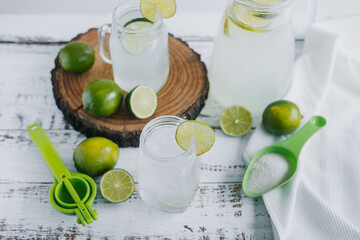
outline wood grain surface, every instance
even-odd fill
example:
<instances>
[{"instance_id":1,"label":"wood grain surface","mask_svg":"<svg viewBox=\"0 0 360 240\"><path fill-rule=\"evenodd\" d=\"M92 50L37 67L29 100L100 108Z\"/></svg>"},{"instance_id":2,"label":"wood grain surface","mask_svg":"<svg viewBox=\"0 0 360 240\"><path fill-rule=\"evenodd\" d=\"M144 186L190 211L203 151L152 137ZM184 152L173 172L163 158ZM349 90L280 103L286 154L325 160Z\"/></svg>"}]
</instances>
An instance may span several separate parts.
<instances>
[{"instance_id":1,"label":"wood grain surface","mask_svg":"<svg viewBox=\"0 0 360 240\"><path fill-rule=\"evenodd\" d=\"M189 119L195 119L204 105L208 95L209 85L207 77L207 72L205 64L201 62L200 55L196 53L184 42L169 34L169 55L170 69L167 81L160 91L157 93L158 105L156 110L153 116L147 119L142 120L134 117L126 109L124 101L117 112L110 117L102 118L92 116L84 109L81 98L83 92L89 83L98 79L113 79L112 66L104 62L101 58L99 53L97 35L97 29L91 29L85 33L80 34L72 40L88 42L95 49L95 62L91 69L81 74L75 74L66 72L61 66L58 56L55 61L55 68L51 71L54 96L58 107L63 112L66 119L75 129L83 133L88 137L99 136L105 137L115 142L121 147L138 146L140 134L147 122L157 117L165 115L174 115Z\"/></svg>"}]
</instances>

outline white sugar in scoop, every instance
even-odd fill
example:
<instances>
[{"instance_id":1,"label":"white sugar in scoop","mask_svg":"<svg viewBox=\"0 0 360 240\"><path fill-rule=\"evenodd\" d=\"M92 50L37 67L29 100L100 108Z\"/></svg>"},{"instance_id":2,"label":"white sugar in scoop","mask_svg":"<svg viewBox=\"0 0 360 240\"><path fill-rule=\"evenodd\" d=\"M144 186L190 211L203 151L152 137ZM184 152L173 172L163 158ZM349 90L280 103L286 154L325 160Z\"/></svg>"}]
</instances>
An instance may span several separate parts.
<instances>
[{"instance_id":1,"label":"white sugar in scoop","mask_svg":"<svg viewBox=\"0 0 360 240\"><path fill-rule=\"evenodd\" d=\"M253 165L250 172L247 184L247 188L250 193L255 194L260 194L266 192L274 187L278 185L287 179L291 173L291 165L287 159L283 156L279 154L275 153L267 153L259 158Z\"/></svg>"},{"instance_id":2,"label":"white sugar in scoop","mask_svg":"<svg viewBox=\"0 0 360 240\"><path fill-rule=\"evenodd\" d=\"M320 116L312 116L309 120L301 129L287 139L273 145L264 148L255 153L250 162L243 179L243 190L246 195L250 197L259 197L268 192L282 186L291 180L295 174L297 168L298 160L302 147L313 134L326 125L326 119Z\"/></svg>"}]
</instances>

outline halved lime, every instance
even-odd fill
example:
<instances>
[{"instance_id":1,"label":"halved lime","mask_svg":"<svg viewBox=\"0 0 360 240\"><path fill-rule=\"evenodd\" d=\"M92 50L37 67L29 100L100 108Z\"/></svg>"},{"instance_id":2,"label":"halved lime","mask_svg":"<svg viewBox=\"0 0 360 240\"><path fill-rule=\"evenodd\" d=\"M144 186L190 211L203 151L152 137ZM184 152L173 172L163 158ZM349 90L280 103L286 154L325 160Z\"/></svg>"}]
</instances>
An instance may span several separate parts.
<instances>
[{"instance_id":1,"label":"halved lime","mask_svg":"<svg viewBox=\"0 0 360 240\"><path fill-rule=\"evenodd\" d=\"M252 122L253 120L250 111L243 107L238 105L234 105L224 109L220 117L220 126L223 132L228 135L233 136L238 136L243 135L249 132L252 126Z\"/></svg>"},{"instance_id":2,"label":"halved lime","mask_svg":"<svg viewBox=\"0 0 360 240\"><path fill-rule=\"evenodd\" d=\"M131 114L137 118L141 119L145 119L151 117L154 113L157 107L157 96L155 92L149 87L145 86L137 86L129 92L127 96L125 101L127 109L129 110Z\"/></svg>"},{"instance_id":3,"label":"halved lime","mask_svg":"<svg viewBox=\"0 0 360 240\"><path fill-rule=\"evenodd\" d=\"M101 179L100 184L100 189L102 196L106 199L111 202L116 203L122 202L130 198L133 193L135 189L135 184L133 179L131 175L126 171L122 169L114 169L105 173Z\"/></svg>"},{"instance_id":4,"label":"halved lime","mask_svg":"<svg viewBox=\"0 0 360 240\"><path fill-rule=\"evenodd\" d=\"M139 34L123 33L120 38L123 48L129 53L133 55L141 54L146 47L148 43L154 39L150 33L146 34ZM151 21L145 18L136 18L129 21L125 24L124 25L125 28L131 30L140 30L148 27L153 24L152 23Z\"/></svg>"},{"instance_id":5,"label":"halved lime","mask_svg":"<svg viewBox=\"0 0 360 240\"><path fill-rule=\"evenodd\" d=\"M158 10L160 10L162 18L169 18L173 16L175 14L176 10L176 4L175 0L141 0L140 5L141 11L144 17L152 21L156 21L159 15Z\"/></svg>"},{"instance_id":6,"label":"halved lime","mask_svg":"<svg viewBox=\"0 0 360 240\"><path fill-rule=\"evenodd\" d=\"M183 122L177 127L176 134L175 138L180 147L186 150L190 147L193 137L195 137L196 155L201 155L205 153L210 150L213 145L215 141L215 134L212 128L206 124L198 121L192 120L188 120Z\"/></svg>"}]
</instances>

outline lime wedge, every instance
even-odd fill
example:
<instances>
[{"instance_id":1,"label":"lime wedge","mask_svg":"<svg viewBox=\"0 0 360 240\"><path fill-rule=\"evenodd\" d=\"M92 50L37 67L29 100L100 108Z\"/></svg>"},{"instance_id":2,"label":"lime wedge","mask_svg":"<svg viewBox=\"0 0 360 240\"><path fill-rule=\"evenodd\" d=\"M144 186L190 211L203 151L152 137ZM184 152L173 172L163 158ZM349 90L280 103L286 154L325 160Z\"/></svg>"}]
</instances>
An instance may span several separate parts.
<instances>
[{"instance_id":1,"label":"lime wedge","mask_svg":"<svg viewBox=\"0 0 360 240\"><path fill-rule=\"evenodd\" d=\"M175 138L180 147L186 150L191 146L192 137L195 137L196 155L201 155L205 153L210 150L213 145L215 141L215 134L212 128L206 124L198 121L192 120L188 120L183 122L177 127L176 134Z\"/></svg>"},{"instance_id":2,"label":"lime wedge","mask_svg":"<svg viewBox=\"0 0 360 240\"><path fill-rule=\"evenodd\" d=\"M123 48L129 53L133 55L137 55L143 52L146 47L148 43L154 39L151 34L142 34L138 35L134 34L123 33L120 38ZM153 24L152 23L152 22L145 18L136 18L129 21L125 24L124 25L125 28L131 30L140 30L148 27Z\"/></svg>"},{"instance_id":3,"label":"lime wedge","mask_svg":"<svg viewBox=\"0 0 360 240\"><path fill-rule=\"evenodd\" d=\"M176 4L175 0L141 0L140 5L141 11L143 16L151 21L156 21L159 15L158 10L162 11L161 12L161 16L164 18L169 18L173 16L175 14L176 10Z\"/></svg>"},{"instance_id":4,"label":"lime wedge","mask_svg":"<svg viewBox=\"0 0 360 240\"><path fill-rule=\"evenodd\" d=\"M109 201L115 203L123 202L131 197L135 189L135 184L133 179L131 175L126 171L122 169L114 169L105 173L101 179L100 184L100 190L103 197Z\"/></svg>"},{"instance_id":5,"label":"lime wedge","mask_svg":"<svg viewBox=\"0 0 360 240\"><path fill-rule=\"evenodd\" d=\"M223 111L220 117L220 126L223 132L228 135L233 136L238 136L243 135L249 132L252 126L252 116L250 112L250 111L243 107L241 106L235 105L227 108Z\"/></svg>"},{"instance_id":6,"label":"lime wedge","mask_svg":"<svg viewBox=\"0 0 360 240\"><path fill-rule=\"evenodd\" d=\"M151 117L154 113L157 107L157 98L156 94L150 87L144 86L137 86L129 92L127 96L125 101L127 109L129 110L131 114L137 118L141 119L145 119Z\"/></svg>"}]
</instances>

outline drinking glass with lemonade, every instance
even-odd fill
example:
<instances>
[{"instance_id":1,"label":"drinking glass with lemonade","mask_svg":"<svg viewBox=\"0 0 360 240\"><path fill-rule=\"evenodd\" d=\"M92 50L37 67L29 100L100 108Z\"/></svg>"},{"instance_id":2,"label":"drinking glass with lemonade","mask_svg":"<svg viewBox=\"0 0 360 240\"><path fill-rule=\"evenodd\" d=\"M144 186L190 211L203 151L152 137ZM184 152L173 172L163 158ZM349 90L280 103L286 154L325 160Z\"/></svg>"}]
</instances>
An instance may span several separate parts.
<instances>
[{"instance_id":1,"label":"drinking glass with lemonade","mask_svg":"<svg viewBox=\"0 0 360 240\"><path fill-rule=\"evenodd\" d=\"M105 62L112 64L114 80L123 90L128 91L139 85L145 85L157 92L162 88L168 78L169 68L168 32L166 26L162 20L162 17L170 17L161 15L163 11L157 11L156 5L154 10L151 4L141 7L139 0L125 0L114 9L112 22L112 26L104 25L98 30L98 38L100 54ZM106 34L111 33L109 42L110 54L106 51ZM150 13L147 13L145 19L143 9L147 7ZM175 1L168 1L175 9ZM147 1L141 1L145 5Z\"/></svg>"},{"instance_id":2,"label":"drinking glass with lemonade","mask_svg":"<svg viewBox=\"0 0 360 240\"><path fill-rule=\"evenodd\" d=\"M215 140L215 135L213 130L205 124L192 120L186 121L178 116L161 116L150 121L144 128L140 137L140 145L139 154L137 160L137 169L140 195L143 200L150 205L167 212L178 213L185 211L193 199L198 189L198 183L200 160L198 156L203 154L211 148Z\"/></svg>"}]
</instances>

